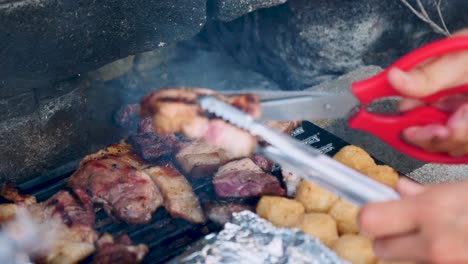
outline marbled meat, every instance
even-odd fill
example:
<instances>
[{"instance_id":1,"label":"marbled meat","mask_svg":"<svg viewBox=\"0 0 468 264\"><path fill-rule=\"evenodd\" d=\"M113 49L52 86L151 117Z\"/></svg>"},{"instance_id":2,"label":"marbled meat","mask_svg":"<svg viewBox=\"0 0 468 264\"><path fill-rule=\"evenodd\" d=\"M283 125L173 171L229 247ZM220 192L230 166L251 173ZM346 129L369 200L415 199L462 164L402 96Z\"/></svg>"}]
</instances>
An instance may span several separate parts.
<instances>
[{"instance_id":1,"label":"marbled meat","mask_svg":"<svg viewBox=\"0 0 468 264\"><path fill-rule=\"evenodd\" d=\"M122 220L130 224L141 224L150 222L152 214L156 209L162 205L163 199L157 187L142 168L148 166L143 163L134 155L130 153L126 153L123 155L99 155L93 154L94 158L85 158L80 164L78 169L69 179L68 184L76 193L84 192L89 194L90 198L93 203L101 205L108 215L116 221ZM118 152L118 147L114 146L112 151L120 154L124 151Z\"/></svg>"},{"instance_id":2,"label":"marbled meat","mask_svg":"<svg viewBox=\"0 0 468 264\"><path fill-rule=\"evenodd\" d=\"M270 174L265 172L259 167L249 158L244 158L244 159L233 161L221 166L214 176L213 181L214 188L217 196L225 198L234 198L255 197L263 195L276 195L281 196L285 195L285 191L281 188L280 183L276 177Z\"/></svg>"}]
</instances>

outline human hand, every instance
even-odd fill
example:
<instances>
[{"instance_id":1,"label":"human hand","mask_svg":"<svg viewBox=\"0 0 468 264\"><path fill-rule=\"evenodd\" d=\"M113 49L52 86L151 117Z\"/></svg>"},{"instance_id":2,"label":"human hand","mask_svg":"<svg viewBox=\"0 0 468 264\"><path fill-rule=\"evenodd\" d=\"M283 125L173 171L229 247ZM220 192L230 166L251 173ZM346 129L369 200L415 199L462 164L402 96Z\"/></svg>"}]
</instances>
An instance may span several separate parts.
<instances>
[{"instance_id":1,"label":"human hand","mask_svg":"<svg viewBox=\"0 0 468 264\"><path fill-rule=\"evenodd\" d=\"M405 179L400 179L397 186L402 198L398 201L375 203L365 205L359 213L358 222L363 233L374 238L374 250L377 257L381 259L395 261L411 261L427 263L468 263L468 181L457 183L442 184L424 187Z\"/></svg>"},{"instance_id":2,"label":"human hand","mask_svg":"<svg viewBox=\"0 0 468 264\"><path fill-rule=\"evenodd\" d=\"M408 72L404 72L396 68L391 69L388 74L388 79L392 86L402 94L414 98L419 98L427 96L442 90L459 86L464 84L468 84L468 50L445 55L429 61ZM463 95L449 97L438 103L438 107L445 111L453 112L452 113L447 123L443 125L436 124L432 125L411 127L403 131L403 137L409 142L430 152L443 152L453 156L463 156L468 154L468 94L461 94ZM420 102L414 99L406 99L401 101L400 110L404 111L420 105ZM468 35L468 29L467 29L454 35Z\"/></svg>"}]
</instances>

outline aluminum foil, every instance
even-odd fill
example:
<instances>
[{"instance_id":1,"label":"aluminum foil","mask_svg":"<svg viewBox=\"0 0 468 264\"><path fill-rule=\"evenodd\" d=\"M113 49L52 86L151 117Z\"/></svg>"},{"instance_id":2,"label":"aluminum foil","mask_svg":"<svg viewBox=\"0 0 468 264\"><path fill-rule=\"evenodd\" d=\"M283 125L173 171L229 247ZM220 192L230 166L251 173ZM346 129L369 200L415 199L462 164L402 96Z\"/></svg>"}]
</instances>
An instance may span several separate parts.
<instances>
[{"instance_id":1,"label":"aluminum foil","mask_svg":"<svg viewBox=\"0 0 468 264\"><path fill-rule=\"evenodd\" d=\"M349 263L342 260L333 252L325 246L318 240L296 229L288 228L276 228L272 224L249 211L243 211L238 213L234 213L232 222L225 224L224 229L217 234L212 234L208 235L185 253L169 262L170 263L181 263L194 264L198 263L213 264L242 264L253 263L258 264L262 263L269 264L295 264L308 263L306 264Z\"/></svg>"}]
</instances>

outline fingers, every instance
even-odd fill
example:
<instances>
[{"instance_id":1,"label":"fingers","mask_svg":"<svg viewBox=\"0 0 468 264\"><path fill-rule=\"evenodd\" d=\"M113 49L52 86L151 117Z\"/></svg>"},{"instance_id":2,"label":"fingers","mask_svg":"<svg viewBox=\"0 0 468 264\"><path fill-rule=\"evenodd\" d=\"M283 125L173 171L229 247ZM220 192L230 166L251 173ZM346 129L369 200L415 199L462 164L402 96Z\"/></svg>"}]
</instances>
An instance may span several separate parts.
<instances>
[{"instance_id":1,"label":"fingers","mask_svg":"<svg viewBox=\"0 0 468 264\"><path fill-rule=\"evenodd\" d=\"M462 51L460 52L451 53L427 62L419 66L408 72L405 72L397 68L390 69L388 73L388 80L393 87L402 94L411 97L418 98L428 96L441 90L456 87L468 82L468 51Z\"/></svg>"},{"instance_id":2,"label":"fingers","mask_svg":"<svg viewBox=\"0 0 468 264\"><path fill-rule=\"evenodd\" d=\"M405 178L400 178L397 183L396 190L403 196L413 196L418 194L425 190L424 186L413 181Z\"/></svg>"},{"instance_id":3,"label":"fingers","mask_svg":"<svg viewBox=\"0 0 468 264\"><path fill-rule=\"evenodd\" d=\"M439 150L438 147L442 144L444 144L451 134L449 130L446 126L434 124L433 125L429 125L421 127L412 127L408 128L403 131L403 136L406 140L412 144L422 148L428 151L434 152Z\"/></svg>"},{"instance_id":4,"label":"fingers","mask_svg":"<svg viewBox=\"0 0 468 264\"><path fill-rule=\"evenodd\" d=\"M403 131L403 136L409 143L431 152L436 152L447 153L452 156L459 157L468 154L468 103L465 103L454 112L448 121L446 126L442 125L431 125L420 127L411 127Z\"/></svg>"},{"instance_id":5,"label":"fingers","mask_svg":"<svg viewBox=\"0 0 468 264\"><path fill-rule=\"evenodd\" d=\"M362 232L371 237L377 237L394 236L396 235L410 233L416 230L418 222L417 223L418 216L413 213L417 211L413 209L412 202L402 200L398 201L368 204L364 206L360 211L358 217L358 222Z\"/></svg>"},{"instance_id":6,"label":"fingers","mask_svg":"<svg viewBox=\"0 0 468 264\"><path fill-rule=\"evenodd\" d=\"M398 261L410 261L427 259L427 254L425 248L425 242L418 233L414 233L406 235L379 239L374 240L374 251L377 257L381 259L387 260Z\"/></svg>"}]
</instances>

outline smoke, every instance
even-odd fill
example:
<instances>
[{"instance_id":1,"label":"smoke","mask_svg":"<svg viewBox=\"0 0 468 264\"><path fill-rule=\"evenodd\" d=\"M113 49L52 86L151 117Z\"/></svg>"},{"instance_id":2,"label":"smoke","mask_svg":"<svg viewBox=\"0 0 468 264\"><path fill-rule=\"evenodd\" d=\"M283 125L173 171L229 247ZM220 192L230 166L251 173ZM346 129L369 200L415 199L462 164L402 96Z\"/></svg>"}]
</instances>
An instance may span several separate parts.
<instances>
[{"instance_id":1,"label":"smoke","mask_svg":"<svg viewBox=\"0 0 468 264\"><path fill-rule=\"evenodd\" d=\"M38 256L44 255L52 246L56 236L57 235L54 228L49 224L40 223L35 219L23 208L17 208L15 217L10 221L4 224L0 232L0 263L23 264L32 263L31 259Z\"/></svg>"}]
</instances>

